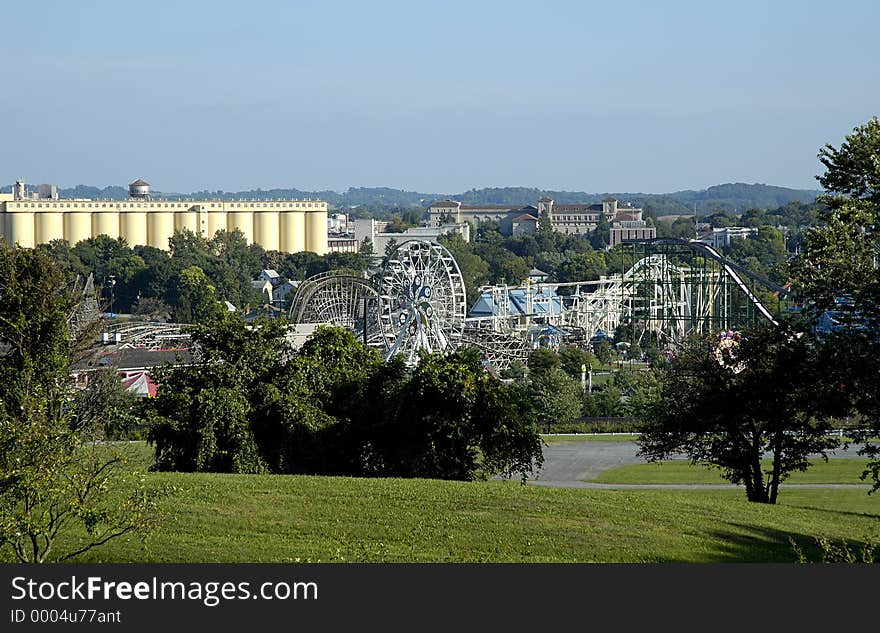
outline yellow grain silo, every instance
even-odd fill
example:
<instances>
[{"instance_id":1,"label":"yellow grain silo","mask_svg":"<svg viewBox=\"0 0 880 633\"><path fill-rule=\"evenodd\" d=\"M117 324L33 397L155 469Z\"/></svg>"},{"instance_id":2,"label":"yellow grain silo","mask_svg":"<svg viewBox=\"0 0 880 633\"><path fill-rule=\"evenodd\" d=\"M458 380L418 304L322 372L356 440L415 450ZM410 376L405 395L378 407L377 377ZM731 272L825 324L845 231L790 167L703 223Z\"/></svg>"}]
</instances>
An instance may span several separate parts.
<instances>
[{"instance_id":1,"label":"yellow grain silo","mask_svg":"<svg viewBox=\"0 0 880 633\"><path fill-rule=\"evenodd\" d=\"M210 209L207 214L207 230L206 237L209 239L213 238L218 230L227 230L227 214L225 210L220 210Z\"/></svg>"},{"instance_id":2,"label":"yellow grain silo","mask_svg":"<svg viewBox=\"0 0 880 633\"><path fill-rule=\"evenodd\" d=\"M87 211L69 211L64 214L64 238L72 247L78 243L92 237L92 229L91 212Z\"/></svg>"},{"instance_id":3,"label":"yellow grain silo","mask_svg":"<svg viewBox=\"0 0 880 633\"><path fill-rule=\"evenodd\" d=\"M307 213L306 222L306 250L322 255L328 253L327 230L327 213L324 211L311 211Z\"/></svg>"},{"instance_id":4,"label":"yellow grain silo","mask_svg":"<svg viewBox=\"0 0 880 633\"><path fill-rule=\"evenodd\" d=\"M92 213L92 236L105 235L115 239L119 237L119 215L115 208L111 210L102 209Z\"/></svg>"},{"instance_id":5,"label":"yellow grain silo","mask_svg":"<svg viewBox=\"0 0 880 633\"><path fill-rule=\"evenodd\" d=\"M305 213L301 211L285 211L280 214L280 250L284 252L293 253L301 252L306 250L305 237L306 230L305 219Z\"/></svg>"},{"instance_id":6,"label":"yellow grain silo","mask_svg":"<svg viewBox=\"0 0 880 633\"><path fill-rule=\"evenodd\" d=\"M36 244L46 244L56 239L63 239L64 235L64 214L60 211L47 211L36 214Z\"/></svg>"},{"instance_id":7,"label":"yellow grain silo","mask_svg":"<svg viewBox=\"0 0 880 633\"><path fill-rule=\"evenodd\" d=\"M147 213L147 229L148 245L168 251L169 245L169 239L173 236L174 228L174 215L172 211L164 211L152 210Z\"/></svg>"},{"instance_id":8,"label":"yellow grain silo","mask_svg":"<svg viewBox=\"0 0 880 633\"><path fill-rule=\"evenodd\" d=\"M174 212L174 227L176 231L181 231L185 229L197 234L200 228L198 221L198 213L190 209L179 209Z\"/></svg>"},{"instance_id":9,"label":"yellow grain silo","mask_svg":"<svg viewBox=\"0 0 880 633\"><path fill-rule=\"evenodd\" d=\"M130 246L139 245L149 245L148 239L147 218L146 214L142 211L129 210L120 213L120 231L121 235L127 242Z\"/></svg>"},{"instance_id":10,"label":"yellow grain silo","mask_svg":"<svg viewBox=\"0 0 880 633\"><path fill-rule=\"evenodd\" d=\"M253 211L236 210L227 213L227 229L230 233L236 229L241 230L249 244L254 242L253 221Z\"/></svg>"},{"instance_id":11,"label":"yellow grain silo","mask_svg":"<svg viewBox=\"0 0 880 633\"><path fill-rule=\"evenodd\" d=\"M279 212L275 211L259 211L254 214L254 241L266 250L279 250L280 239Z\"/></svg>"},{"instance_id":12,"label":"yellow grain silo","mask_svg":"<svg viewBox=\"0 0 880 633\"><path fill-rule=\"evenodd\" d=\"M7 240L10 245L18 244L23 247L32 248L35 246L35 220L33 212L25 211L16 211L8 215L7 222Z\"/></svg>"}]
</instances>

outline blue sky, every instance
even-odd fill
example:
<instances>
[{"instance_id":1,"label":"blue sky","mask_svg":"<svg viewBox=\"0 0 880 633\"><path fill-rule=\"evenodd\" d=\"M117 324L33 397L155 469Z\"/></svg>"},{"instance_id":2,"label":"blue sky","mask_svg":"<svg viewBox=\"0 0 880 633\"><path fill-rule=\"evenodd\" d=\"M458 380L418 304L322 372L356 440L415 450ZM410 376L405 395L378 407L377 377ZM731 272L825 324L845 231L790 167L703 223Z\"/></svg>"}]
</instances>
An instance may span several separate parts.
<instances>
[{"instance_id":1,"label":"blue sky","mask_svg":"<svg viewBox=\"0 0 880 633\"><path fill-rule=\"evenodd\" d=\"M837 145L853 127L880 113L879 4L876 0L740 2L456 2L267 2L78 1L5 3L0 41L0 181L54 182L60 186L122 184L141 176L163 191L288 187L343 190L349 186L388 186L437 194L490 186L530 186L548 189L663 192L737 181L816 188L817 151L826 141Z\"/></svg>"}]
</instances>

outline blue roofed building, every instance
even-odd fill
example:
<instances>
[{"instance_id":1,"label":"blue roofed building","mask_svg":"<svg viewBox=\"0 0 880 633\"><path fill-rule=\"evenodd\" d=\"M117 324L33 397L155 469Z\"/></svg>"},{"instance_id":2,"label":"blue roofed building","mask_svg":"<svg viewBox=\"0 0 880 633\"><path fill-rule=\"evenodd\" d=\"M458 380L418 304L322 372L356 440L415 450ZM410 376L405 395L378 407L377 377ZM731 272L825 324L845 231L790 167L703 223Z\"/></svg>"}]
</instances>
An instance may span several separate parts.
<instances>
[{"instance_id":1,"label":"blue roofed building","mask_svg":"<svg viewBox=\"0 0 880 633\"><path fill-rule=\"evenodd\" d=\"M524 332L532 347L544 346L556 348L568 332L560 327L561 317L566 310L562 297L556 294L554 286L538 286L516 287L495 286L483 289L479 297L470 310L469 317L487 319L495 317L504 319L507 325L513 324L514 329Z\"/></svg>"}]
</instances>

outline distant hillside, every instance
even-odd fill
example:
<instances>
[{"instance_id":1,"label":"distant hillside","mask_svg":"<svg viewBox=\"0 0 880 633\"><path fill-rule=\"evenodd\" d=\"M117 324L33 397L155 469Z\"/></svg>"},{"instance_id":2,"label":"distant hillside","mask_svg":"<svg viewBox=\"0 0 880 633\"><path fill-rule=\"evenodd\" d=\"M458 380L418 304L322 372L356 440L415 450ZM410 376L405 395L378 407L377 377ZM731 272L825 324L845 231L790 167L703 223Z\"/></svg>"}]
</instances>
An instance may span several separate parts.
<instances>
[{"instance_id":1,"label":"distant hillside","mask_svg":"<svg viewBox=\"0 0 880 633\"><path fill-rule=\"evenodd\" d=\"M540 196L549 196L559 203L598 202L609 196L643 207L651 207L657 215L693 213L695 206L698 212L706 213L718 210L736 211L741 212L753 208L775 209L791 202L812 203L821 190L800 190L761 184L729 183L710 187L704 190L688 190L661 194L617 192L595 193L556 191L512 187L472 190L459 195L449 196L453 199L472 204L488 203L503 204L534 204Z\"/></svg>"},{"instance_id":2,"label":"distant hillside","mask_svg":"<svg viewBox=\"0 0 880 633\"><path fill-rule=\"evenodd\" d=\"M651 207L657 215L692 213L696 209L700 214L720 210L741 212L753 208L775 209L790 202L812 202L821 191L792 189L762 184L728 183L710 187L704 190L687 190L663 194L617 192L595 193L543 190L534 188L512 187L473 189L460 194L415 192L388 188L349 188L346 192L326 191L305 191L293 188L259 189L235 192L217 191L199 191L185 194L156 192L157 196L203 199L216 198L231 200L241 198L316 198L328 201L333 208L340 209L424 208L435 199L451 199L470 204L534 204L540 196L549 196L559 203L596 202L610 195L638 206ZM68 198L118 198L127 196L127 187L119 186L98 187L79 185L73 188L59 189L59 195ZM11 185L1 190L11 192Z\"/></svg>"}]
</instances>

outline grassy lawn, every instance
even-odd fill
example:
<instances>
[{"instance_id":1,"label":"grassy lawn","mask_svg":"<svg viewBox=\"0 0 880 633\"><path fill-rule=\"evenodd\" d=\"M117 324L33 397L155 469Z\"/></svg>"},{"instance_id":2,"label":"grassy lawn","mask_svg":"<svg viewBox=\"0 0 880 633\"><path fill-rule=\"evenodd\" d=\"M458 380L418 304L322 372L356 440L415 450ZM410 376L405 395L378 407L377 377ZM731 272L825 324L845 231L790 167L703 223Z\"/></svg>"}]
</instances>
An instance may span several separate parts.
<instances>
[{"instance_id":1,"label":"grassy lawn","mask_svg":"<svg viewBox=\"0 0 880 633\"><path fill-rule=\"evenodd\" d=\"M603 386L613 380L613 374L598 374L598 375L594 373L592 379L592 385L594 388L598 387Z\"/></svg>"},{"instance_id":2,"label":"grassy lawn","mask_svg":"<svg viewBox=\"0 0 880 633\"><path fill-rule=\"evenodd\" d=\"M121 538L83 556L78 562L112 561L117 562L476 561L724 562L794 561L789 536L811 552L814 535L857 542L880 538L880 498L870 497L862 490L785 490L777 507L748 504L739 490L686 491L676 490L573 490L523 486L516 482L463 483L427 480L361 479L327 477L189 474L149 474L153 483L175 485L179 491L165 502L167 514L144 549L137 539Z\"/></svg>"},{"instance_id":3,"label":"grassy lawn","mask_svg":"<svg viewBox=\"0 0 880 633\"><path fill-rule=\"evenodd\" d=\"M596 434L585 433L581 434L561 435L542 435L542 440L549 445L573 442L591 441L612 442L631 442L638 439L638 435L634 434L621 433L612 435L610 434Z\"/></svg>"},{"instance_id":4,"label":"grassy lawn","mask_svg":"<svg viewBox=\"0 0 880 633\"><path fill-rule=\"evenodd\" d=\"M621 466L604 471L594 481L602 483L633 484L709 484L730 483L721 477L719 469L708 469L701 465L692 465L686 461L667 461L656 463ZM837 484L865 484L859 478L865 466L866 459L831 458L827 463L822 460L814 460L810 469L805 472L796 472L783 483L804 484L832 483ZM765 460L766 468L770 467L769 462Z\"/></svg>"}]
</instances>

